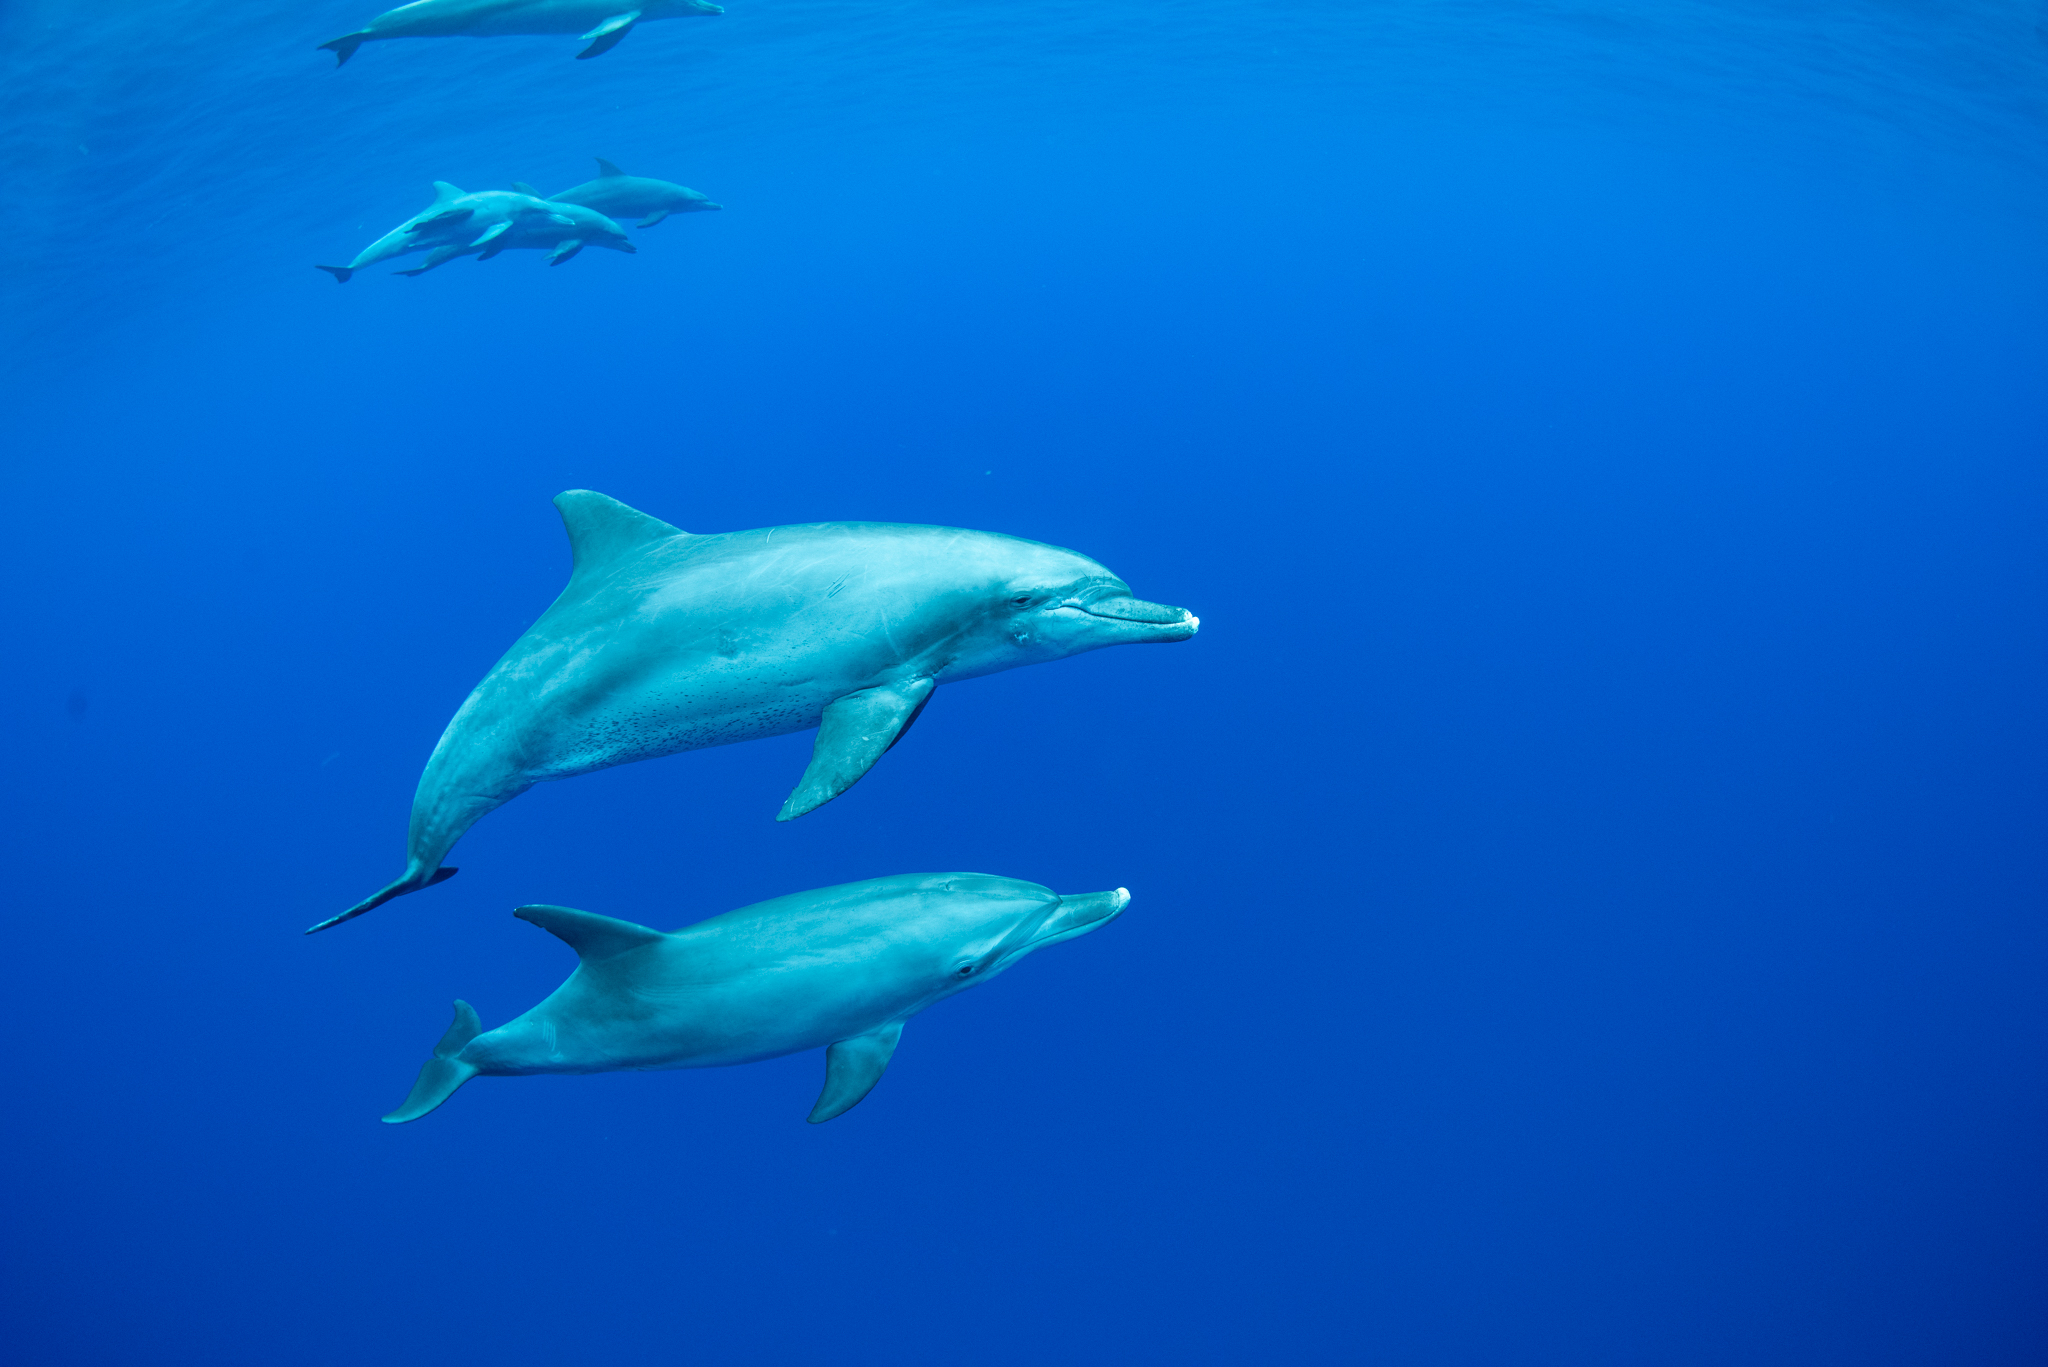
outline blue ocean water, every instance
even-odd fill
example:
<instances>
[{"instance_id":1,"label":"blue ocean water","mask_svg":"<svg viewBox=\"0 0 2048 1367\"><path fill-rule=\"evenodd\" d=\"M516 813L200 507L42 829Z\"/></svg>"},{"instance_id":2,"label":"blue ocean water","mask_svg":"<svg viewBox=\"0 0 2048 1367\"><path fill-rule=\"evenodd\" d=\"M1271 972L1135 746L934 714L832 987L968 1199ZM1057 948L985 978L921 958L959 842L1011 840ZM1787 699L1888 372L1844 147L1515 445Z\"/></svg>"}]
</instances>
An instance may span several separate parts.
<instances>
[{"instance_id":1,"label":"blue ocean water","mask_svg":"<svg viewBox=\"0 0 2048 1367\"><path fill-rule=\"evenodd\" d=\"M2034 0L1529 0L732 3L720 18L645 25L599 61L558 37L371 43L340 71L314 45L361 25L375 1L124 7L13 0L0 13L8 491L8 1059L0 1355L15 1364L1112 1363L2019 1365L2048 1354L2044 866L2048 359L2048 16ZM1078 548L1204 624L1191 644L1104 652L943 688L917 728L855 791L797 823L771 819L809 754L807 734L685 755L536 788L461 842L458 879L311 940L298 934L395 875L413 783L446 718L567 577L555 492L596 488L694 532L858 518L986 528ZM573 959L509 908L550 901L667 927L785 892L889 873L952 868L1135 894L1122 920L918 1018L868 1101L815 1128L816 1053L730 1070L478 1081L419 1124L381 1127L462 996L497 1024L541 998ZM429 202L429 183L573 185L602 156L723 202L550 270L531 252L336 285L321 273Z\"/></svg>"}]
</instances>

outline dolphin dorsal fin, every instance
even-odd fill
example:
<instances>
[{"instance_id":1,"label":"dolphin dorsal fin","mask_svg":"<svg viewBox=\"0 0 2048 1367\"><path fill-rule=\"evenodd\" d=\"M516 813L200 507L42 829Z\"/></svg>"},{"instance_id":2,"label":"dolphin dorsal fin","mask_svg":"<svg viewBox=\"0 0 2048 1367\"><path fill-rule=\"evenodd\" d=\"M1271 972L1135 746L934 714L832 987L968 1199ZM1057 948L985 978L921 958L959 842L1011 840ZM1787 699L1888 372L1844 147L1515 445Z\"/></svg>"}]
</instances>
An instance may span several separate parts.
<instances>
[{"instance_id":1,"label":"dolphin dorsal fin","mask_svg":"<svg viewBox=\"0 0 2048 1367\"><path fill-rule=\"evenodd\" d=\"M616 164L606 159L600 157L595 159L599 168L600 177L618 177L626 175Z\"/></svg>"},{"instance_id":2,"label":"dolphin dorsal fin","mask_svg":"<svg viewBox=\"0 0 2048 1367\"><path fill-rule=\"evenodd\" d=\"M680 529L600 493L587 490L571 490L558 495L553 501L560 512L571 543L573 558L572 581L608 570L623 557L657 541L688 534Z\"/></svg>"},{"instance_id":3,"label":"dolphin dorsal fin","mask_svg":"<svg viewBox=\"0 0 2048 1367\"><path fill-rule=\"evenodd\" d=\"M464 196L466 192L451 183L443 181L434 181L433 185L436 204L447 202Z\"/></svg>"},{"instance_id":4,"label":"dolphin dorsal fin","mask_svg":"<svg viewBox=\"0 0 2048 1367\"><path fill-rule=\"evenodd\" d=\"M536 198L544 198L541 194L532 184L521 181L513 181L511 186L516 192Z\"/></svg>"},{"instance_id":5,"label":"dolphin dorsal fin","mask_svg":"<svg viewBox=\"0 0 2048 1367\"><path fill-rule=\"evenodd\" d=\"M549 905L530 905L516 909L514 915L552 933L573 948L584 963L598 963L666 938L662 933L644 926L579 910Z\"/></svg>"}]
</instances>

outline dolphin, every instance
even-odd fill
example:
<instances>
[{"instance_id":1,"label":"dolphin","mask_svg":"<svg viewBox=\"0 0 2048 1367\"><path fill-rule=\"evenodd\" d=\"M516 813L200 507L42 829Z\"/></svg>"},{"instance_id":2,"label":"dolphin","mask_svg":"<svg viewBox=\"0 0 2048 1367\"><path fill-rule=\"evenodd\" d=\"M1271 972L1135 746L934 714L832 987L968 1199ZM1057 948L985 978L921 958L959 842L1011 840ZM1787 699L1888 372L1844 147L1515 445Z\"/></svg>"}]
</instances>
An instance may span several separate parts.
<instances>
[{"instance_id":1,"label":"dolphin","mask_svg":"<svg viewBox=\"0 0 2048 1367\"><path fill-rule=\"evenodd\" d=\"M511 247L554 248L549 264L558 264L590 242L631 253L636 250L616 223L583 206L551 203L529 194L506 191L466 192L448 182L436 181L434 203L360 252L347 266L316 266L344 284L366 266L425 250L429 253L422 266L396 273L415 277L461 255L480 254L483 260Z\"/></svg>"},{"instance_id":2,"label":"dolphin","mask_svg":"<svg viewBox=\"0 0 2048 1367\"><path fill-rule=\"evenodd\" d=\"M536 784L681 752L818 728L812 759L776 819L801 817L852 787L916 720L937 686L1114 645L1182 641L1196 635L1200 621L1186 610L1142 601L1102 565L1073 551L1005 535L932 526L842 521L695 536L594 491L572 490L555 498L569 536L574 568L562 594L484 678L454 716L425 766L412 806L406 871L387 887L306 932L321 931L455 874L441 862L473 823Z\"/></svg>"},{"instance_id":3,"label":"dolphin","mask_svg":"<svg viewBox=\"0 0 2048 1367\"><path fill-rule=\"evenodd\" d=\"M617 45L638 22L721 14L724 7L706 0L642 0L635 8L633 0L415 0L374 17L365 27L318 46L336 53L337 66L344 64L365 41L419 37L577 34L591 44L577 55L579 59L595 58Z\"/></svg>"},{"instance_id":4,"label":"dolphin","mask_svg":"<svg viewBox=\"0 0 2048 1367\"><path fill-rule=\"evenodd\" d=\"M577 952L580 963L561 987L528 1012L487 1033L469 1003L454 1002L454 1018L402 1105L382 1118L388 1124L406 1123L432 1112L471 1077L715 1067L748 1063L827 1046L825 1084L808 1118L814 1124L833 1119L864 1099L885 1071L908 1019L939 1001L987 981L1040 948L1089 933L1121 914L1131 898L1126 890L1063 897L1033 883L981 873L896 875L790 895L715 916L671 933L574 909L541 905L520 907L513 914L555 934Z\"/></svg>"},{"instance_id":5,"label":"dolphin","mask_svg":"<svg viewBox=\"0 0 2048 1367\"><path fill-rule=\"evenodd\" d=\"M549 197L553 202L583 205L615 219L641 218L635 226L642 229L650 228L674 213L720 210L724 207L699 192L668 181L628 175L607 159L596 158L600 173L599 177Z\"/></svg>"}]
</instances>

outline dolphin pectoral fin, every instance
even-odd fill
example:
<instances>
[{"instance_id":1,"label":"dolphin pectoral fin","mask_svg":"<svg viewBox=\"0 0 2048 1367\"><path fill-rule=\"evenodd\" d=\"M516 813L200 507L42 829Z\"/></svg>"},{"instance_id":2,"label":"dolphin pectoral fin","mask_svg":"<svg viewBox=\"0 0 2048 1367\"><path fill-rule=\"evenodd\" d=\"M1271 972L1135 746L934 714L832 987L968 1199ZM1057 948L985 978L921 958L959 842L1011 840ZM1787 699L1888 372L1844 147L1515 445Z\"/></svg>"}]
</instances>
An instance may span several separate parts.
<instances>
[{"instance_id":1,"label":"dolphin pectoral fin","mask_svg":"<svg viewBox=\"0 0 2048 1367\"><path fill-rule=\"evenodd\" d=\"M511 226L510 222L506 221L494 225L470 243L470 247L480 247L495 240L509 231Z\"/></svg>"},{"instance_id":2,"label":"dolphin pectoral fin","mask_svg":"<svg viewBox=\"0 0 2048 1367\"><path fill-rule=\"evenodd\" d=\"M603 54L621 42L642 15L641 9L634 9L610 17L580 37L591 41L591 45L577 55L578 60L590 59Z\"/></svg>"},{"instance_id":3,"label":"dolphin pectoral fin","mask_svg":"<svg viewBox=\"0 0 2048 1367\"><path fill-rule=\"evenodd\" d=\"M574 909L547 905L531 905L517 908L513 914L557 936L578 953L580 960L587 964L599 963L643 946L659 943L667 938L663 933L641 925Z\"/></svg>"},{"instance_id":4,"label":"dolphin pectoral fin","mask_svg":"<svg viewBox=\"0 0 2048 1367\"><path fill-rule=\"evenodd\" d=\"M635 226L641 229L646 229L656 225L663 221L669 216L671 211L665 209L656 212L638 222Z\"/></svg>"},{"instance_id":5,"label":"dolphin pectoral fin","mask_svg":"<svg viewBox=\"0 0 2048 1367\"><path fill-rule=\"evenodd\" d=\"M402 276L417 276L435 268L465 253L467 248L459 245L449 244L437 248L430 252L419 267L398 271L393 273Z\"/></svg>"},{"instance_id":6,"label":"dolphin pectoral fin","mask_svg":"<svg viewBox=\"0 0 2048 1367\"><path fill-rule=\"evenodd\" d=\"M328 273L336 279L337 283L346 284L353 274L352 268L320 265L316 265L316 268Z\"/></svg>"},{"instance_id":7,"label":"dolphin pectoral fin","mask_svg":"<svg viewBox=\"0 0 2048 1367\"><path fill-rule=\"evenodd\" d=\"M452 1023L435 1047L432 1056L422 1068L409 1095L401 1105L381 1119L387 1124L405 1123L425 1115L438 1107L464 1083L479 1072L475 1066L459 1059L459 1054L482 1030L476 1011L465 1001L456 999Z\"/></svg>"},{"instance_id":8,"label":"dolphin pectoral fin","mask_svg":"<svg viewBox=\"0 0 2048 1367\"><path fill-rule=\"evenodd\" d=\"M808 813L851 788L915 721L935 689L933 680L928 677L862 690L837 699L824 708L812 759L802 778L778 814L777 821L787 821Z\"/></svg>"},{"instance_id":9,"label":"dolphin pectoral fin","mask_svg":"<svg viewBox=\"0 0 2048 1367\"><path fill-rule=\"evenodd\" d=\"M308 935L319 932L353 919L399 896L441 883L452 877L460 870L456 867L439 867L423 878L417 877L411 872L340 914L309 927L304 933Z\"/></svg>"},{"instance_id":10,"label":"dolphin pectoral fin","mask_svg":"<svg viewBox=\"0 0 2048 1367\"><path fill-rule=\"evenodd\" d=\"M475 212L473 208L452 208L417 220L412 227L412 232L432 226L452 224L472 217Z\"/></svg>"},{"instance_id":11,"label":"dolphin pectoral fin","mask_svg":"<svg viewBox=\"0 0 2048 1367\"><path fill-rule=\"evenodd\" d=\"M886 1069L900 1040L904 1024L898 1021L871 1032L832 1044L827 1050L827 1077L820 1095L808 1119L808 1123L819 1124L841 1115L858 1103L872 1090Z\"/></svg>"},{"instance_id":12,"label":"dolphin pectoral fin","mask_svg":"<svg viewBox=\"0 0 2048 1367\"><path fill-rule=\"evenodd\" d=\"M571 259L582 250L584 243L578 239L570 239L561 243L547 258L547 265L557 266Z\"/></svg>"}]
</instances>

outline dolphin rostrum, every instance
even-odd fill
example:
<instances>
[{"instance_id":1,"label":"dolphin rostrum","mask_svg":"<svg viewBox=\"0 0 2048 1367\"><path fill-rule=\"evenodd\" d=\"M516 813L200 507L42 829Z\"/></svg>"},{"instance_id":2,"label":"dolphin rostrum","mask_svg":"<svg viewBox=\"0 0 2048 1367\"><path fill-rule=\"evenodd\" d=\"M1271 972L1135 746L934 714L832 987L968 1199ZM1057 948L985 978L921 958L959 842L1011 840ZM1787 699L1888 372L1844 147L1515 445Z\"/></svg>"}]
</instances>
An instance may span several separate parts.
<instances>
[{"instance_id":1,"label":"dolphin rostrum","mask_svg":"<svg viewBox=\"0 0 2048 1367\"><path fill-rule=\"evenodd\" d=\"M336 53L337 65L345 64L364 41L419 37L577 34L591 44L577 55L579 59L595 58L617 45L638 22L721 14L724 8L707 0L642 0L636 7L633 0L415 0L374 17L365 27L318 46Z\"/></svg>"},{"instance_id":2,"label":"dolphin rostrum","mask_svg":"<svg viewBox=\"0 0 2048 1367\"><path fill-rule=\"evenodd\" d=\"M599 177L548 197L552 202L583 205L615 220L638 218L637 228L651 228L672 214L716 210L724 207L694 190L672 182L626 174L613 163L598 157Z\"/></svg>"},{"instance_id":3,"label":"dolphin rostrum","mask_svg":"<svg viewBox=\"0 0 2048 1367\"><path fill-rule=\"evenodd\" d=\"M554 994L509 1023L486 1033L470 1004L456 1000L453 1020L401 1106L382 1118L390 1124L409 1122L433 1111L470 1077L714 1067L747 1063L826 1046L827 1079L808 1120L818 1124L844 1113L868 1095L887 1067L907 1020L938 1001L986 981L1042 947L1091 932L1118 916L1130 901L1127 890L1062 897L1037 884L982 873L890 876L786 896L713 917L672 933L569 908L526 905L513 913L560 937L579 954L579 966Z\"/></svg>"},{"instance_id":4,"label":"dolphin rostrum","mask_svg":"<svg viewBox=\"0 0 2048 1367\"><path fill-rule=\"evenodd\" d=\"M422 265L396 273L414 277L458 257L473 254L487 260L504 250L520 247L552 249L549 264L560 264L586 245L600 245L632 254L637 250L615 222L584 206L554 203L523 192L503 191L466 192L447 182L436 181L434 203L360 252L347 266L317 266L343 284L367 266L423 250L429 252Z\"/></svg>"},{"instance_id":5,"label":"dolphin rostrum","mask_svg":"<svg viewBox=\"0 0 2048 1367\"><path fill-rule=\"evenodd\" d=\"M1075 552L1006 535L932 526L837 522L695 536L598 493L575 489L554 499L569 533L574 569L562 594L487 675L453 717L423 770L410 818L407 868L398 880L307 933L327 928L453 875L442 859L473 823L534 785L635 761L818 727L813 757L777 819L802 816L852 787L915 721L938 685L1121 644L1183 641L1195 635L1200 621L1186 610L1142 601L1102 565Z\"/></svg>"}]
</instances>

